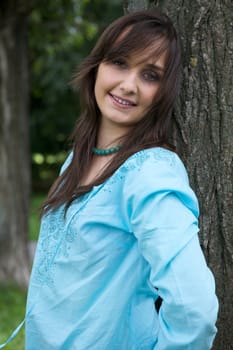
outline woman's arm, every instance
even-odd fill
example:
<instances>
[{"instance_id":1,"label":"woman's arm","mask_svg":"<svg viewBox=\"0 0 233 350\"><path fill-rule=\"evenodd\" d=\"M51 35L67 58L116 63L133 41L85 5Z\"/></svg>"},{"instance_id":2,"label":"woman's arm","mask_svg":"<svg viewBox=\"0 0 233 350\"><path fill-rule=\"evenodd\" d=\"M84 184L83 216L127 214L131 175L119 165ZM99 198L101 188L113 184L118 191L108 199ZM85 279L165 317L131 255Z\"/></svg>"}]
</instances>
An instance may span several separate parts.
<instances>
[{"instance_id":1,"label":"woman's arm","mask_svg":"<svg viewBox=\"0 0 233 350\"><path fill-rule=\"evenodd\" d=\"M156 350L207 350L211 349L216 330L215 324L217 315L218 304L215 292L215 285L212 273L207 266L198 239L198 206L196 198L189 186L185 170L179 158L167 150L167 154L171 156L172 160L167 157L155 160L153 154L145 161L137 172L137 177L130 175L125 190L127 201L128 214L132 229L137 239L142 254L151 266L151 282L156 289L163 301L159 311L159 319L160 325Z\"/></svg>"}]
</instances>

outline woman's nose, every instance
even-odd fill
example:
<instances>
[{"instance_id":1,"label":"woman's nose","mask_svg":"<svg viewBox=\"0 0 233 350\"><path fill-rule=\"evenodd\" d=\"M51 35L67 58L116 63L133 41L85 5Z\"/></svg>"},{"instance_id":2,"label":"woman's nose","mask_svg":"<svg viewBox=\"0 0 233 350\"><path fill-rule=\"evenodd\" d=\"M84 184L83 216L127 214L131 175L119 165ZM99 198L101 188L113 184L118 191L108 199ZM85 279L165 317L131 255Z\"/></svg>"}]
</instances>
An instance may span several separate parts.
<instances>
[{"instance_id":1,"label":"woman's nose","mask_svg":"<svg viewBox=\"0 0 233 350\"><path fill-rule=\"evenodd\" d=\"M123 92L128 93L136 93L138 88L137 83L137 75L133 72L126 74L122 80L120 84L120 88Z\"/></svg>"}]
</instances>

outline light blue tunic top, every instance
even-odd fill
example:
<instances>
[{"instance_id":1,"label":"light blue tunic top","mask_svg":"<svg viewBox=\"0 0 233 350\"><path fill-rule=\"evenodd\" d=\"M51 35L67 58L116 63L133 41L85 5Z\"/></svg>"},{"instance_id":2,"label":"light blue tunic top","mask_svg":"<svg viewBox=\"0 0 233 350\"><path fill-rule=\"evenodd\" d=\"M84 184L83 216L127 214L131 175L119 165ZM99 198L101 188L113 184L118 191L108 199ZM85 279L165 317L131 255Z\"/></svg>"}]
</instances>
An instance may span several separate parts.
<instances>
[{"instance_id":1,"label":"light blue tunic top","mask_svg":"<svg viewBox=\"0 0 233 350\"><path fill-rule=\"evenodd\" d=\"M64 218L64 206L45 215L42 220L40 235L28 293L26 324L26 350L196 350L210 350L216 331L215 324L218 307L213 276L206 264L198 240L198 202L189 185L185 168L176 154L161 148L153 148L133 154L105 183L94 187L91 192L74 201ZM154 303L159 296L164 300L158 314L155 309ZM70 162L71 154L62 169Z\"/></svg>"}]
</instances>

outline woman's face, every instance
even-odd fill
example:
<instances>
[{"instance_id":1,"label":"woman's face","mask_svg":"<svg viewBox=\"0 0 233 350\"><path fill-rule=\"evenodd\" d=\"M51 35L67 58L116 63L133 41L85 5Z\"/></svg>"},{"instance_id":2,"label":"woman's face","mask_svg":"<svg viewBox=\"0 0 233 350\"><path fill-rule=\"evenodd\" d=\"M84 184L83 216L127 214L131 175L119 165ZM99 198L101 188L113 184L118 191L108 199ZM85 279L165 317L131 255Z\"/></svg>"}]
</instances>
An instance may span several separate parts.
<instances>
[{"instance_id":1,"label":"woman's face","mask_svg":"<svg viewBox=\"0 0 233 350\"><path fill-rule=\"evenodd\" d=\"M159 89L164 72L166 55L164 52L158 59L154 61L150 58L143 59L143 54L116 59L111 62L102 62L98 68L94 91L97 104L101 113L101 125L106 125L120 127L128 129L142 119L149 108L150 108Z\"/></svg>"}]
</instances>

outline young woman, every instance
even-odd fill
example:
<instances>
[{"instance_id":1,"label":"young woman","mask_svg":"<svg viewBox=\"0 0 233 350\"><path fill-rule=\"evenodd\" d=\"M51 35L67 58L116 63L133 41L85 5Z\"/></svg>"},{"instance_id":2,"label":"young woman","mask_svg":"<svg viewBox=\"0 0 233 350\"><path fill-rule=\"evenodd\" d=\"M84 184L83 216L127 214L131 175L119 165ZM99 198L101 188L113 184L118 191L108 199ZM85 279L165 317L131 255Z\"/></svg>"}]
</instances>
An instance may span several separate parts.
<instances>
[{"instance_id":1,"label":"young woman","mask_svg":"<svg viewBox=\"0 0 233 350\"><path fill-rule=\"evenodd\" d=\"M185 169L181 161L168 144L168 130L175 99L178 93L181 55L176 32L169 18L156 10L133 13L122 17L109 26L102 35L93 50L83 63L74 80L74 85L79 88L82 111L73 134L73 149L63 167L44 204L40 236L29 287L26 322L26 350L205 350L210 349L216 332L215 323L218 309L213 276L207 266L198 242L198 205L196 197L189 185ZM159 299L162 306L155 308L155 303Z\"/></svg>"}]
</instances>

